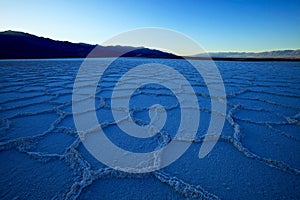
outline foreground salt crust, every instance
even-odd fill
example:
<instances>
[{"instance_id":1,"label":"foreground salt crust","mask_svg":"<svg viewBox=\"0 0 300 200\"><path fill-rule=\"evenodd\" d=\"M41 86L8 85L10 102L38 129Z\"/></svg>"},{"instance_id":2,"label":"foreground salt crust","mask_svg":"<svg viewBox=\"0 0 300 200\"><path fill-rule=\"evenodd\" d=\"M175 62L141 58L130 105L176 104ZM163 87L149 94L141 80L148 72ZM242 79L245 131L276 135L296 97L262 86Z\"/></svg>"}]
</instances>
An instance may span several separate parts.
<instances>
[{"instance_id":1,"label":"foreground salt crust","mask_svg":"<svg viewBox=\"0 0 300 200\"><path fill-rule=\"evenodd\" d=\"M178 127L179 103L168 89L153 85L138 89L131 98L132 115L136 122L141 125L149 123L148 111L150 106L156 103L163 105L167 112L169 120L163 130L146 141L134 140L126 135L119 135L120 131L113 119L110 110L110 97L117 78L133 65L156 62L172 66L187 76L195 89L200 107L201 119L199 130L193 144L181 158L171 165L159 171L139 175L120 172L109 168L95 160L83 146L73 123L71 98L74 79L82 60L0 61L1 86L0 157L3 164L0 168L2 178L0 182L0 195L2 199L7 199L27 197L33 199L70 199L83 198L119 197L118 191L127 191L123 188L118 188L119 180L126 180L126 184L119 184L131 192L120 198L154 198L162 194L167 198L179 199L183 198L198 199L247 199L260 198L271 199L286 198L299 199L300 181L299 135L300 103L299 63L273 62L256 63L246 62L217 62L223 78L228 98L227 106L226 123L218 143L210 154L201 160L197 156L208 124L211 112L209 99L219 97L210 97L205 85L201 79L180 60L124 59L119 60L104 77L97 90L96 99L96 107L99 121L111 140L120 147L139 152L146 152L167 144L172 138ZM144 191L148 189L140 185L141 182L149 186L149 191L158 191L152 195ZM106 62L104 58L95 61L99 64ZM197 61L199 65L205 66L205 61ZM104 187L98 194L99 186ZM177 139L184 142L184 138ZM111 195L104 193L110 191Z\"/></svg>"}]
</instances>

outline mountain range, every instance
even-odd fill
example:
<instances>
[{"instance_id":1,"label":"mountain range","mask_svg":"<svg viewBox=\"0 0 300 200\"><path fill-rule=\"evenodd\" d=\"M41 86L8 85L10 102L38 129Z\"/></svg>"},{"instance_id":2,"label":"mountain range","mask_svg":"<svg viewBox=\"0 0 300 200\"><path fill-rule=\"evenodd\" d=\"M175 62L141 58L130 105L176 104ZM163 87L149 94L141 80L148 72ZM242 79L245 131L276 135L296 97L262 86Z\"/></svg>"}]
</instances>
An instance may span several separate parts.
<instances>
[{"instance_id":1,"label":"mountain range","mask_svg":"<svg viewBox=\"0 0 300 200\"><path fill-rule=\"evenodd\" d=\"M0 59L23 59L46 58L84 58L97 46L98 50L96 55L93 57L117 57L121 55L123 57L135 57L158 58L182 58L180 56L154 49L150 49L145 47L119 46L108 46L94 45L82 43L73 43L66 41L59 41L47 38L37 36L27 33L9 30L9 31L0 32ZM280 51L272 51L255 53L249 52L226 52L208 53L212 59L217 60L284 60L300 60L300 50L282 50ZM196 54L184 58L199 59L209 59L206 54Z\"/></svg>"},{"instance_id":2,"label":"mountain range","mask_svg":"<svg viewBox=\"0 0 300 200\"><path fill-rule=\"evenodd\" d=\"M121 55L124 57L136 57L159 58L178 58L180 57L170 53L163 52L158 50L142 47L120 46L107 46L94 45L82 43L73 43L66 41L61 41L53 40L48 38L40 37L28 33L13 31L5 31L0 33L0 59L21 59L44 58L84 58L97 46L97 55L93 55L96 57L117 57Z\"/></svg>"},{"instance_id":3,"label":"mountain range","mask_svg":"<svg viewBox=\"0 0 300 200\"><path fill-rule=\"evenodd\" d=\"M270 58L287 59L300 59L300 49L298 50L281 50L275 51L255 52L221 52L207 53L213 58L249 58L266 59ZM197 54L195 55L191 56L193 57L202 58L208 56L205 54Z\"/></svg>"}]
</instances>

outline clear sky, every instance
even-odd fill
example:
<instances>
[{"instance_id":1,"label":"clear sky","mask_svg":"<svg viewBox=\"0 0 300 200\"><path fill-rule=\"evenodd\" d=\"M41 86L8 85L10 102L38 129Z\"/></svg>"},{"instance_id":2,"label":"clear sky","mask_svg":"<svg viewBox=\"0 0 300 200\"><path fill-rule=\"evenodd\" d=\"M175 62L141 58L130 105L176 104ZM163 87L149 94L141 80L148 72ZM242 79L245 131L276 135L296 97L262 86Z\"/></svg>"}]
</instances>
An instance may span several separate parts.
<instances>
[{"instance_id":1,"label":"clear sky","mask_svg":"<svg viewBox=\"0 0 300 200\"><path fill-rule=\"evenodd\" d=\"M174 0L108 0L104 1L90 0L52 0L48 1L36 0L0 0L0 31L9 30L23 31L58 40L67 40L73 42L82 42L94 44L99 44L113 36L125 31L142 27L158 27L172 29L191 37L209 52L230 51L257 51L292 49L300 49L300 0L294 0L200 0L196 1Z\"/></svg>"}]
</instances>

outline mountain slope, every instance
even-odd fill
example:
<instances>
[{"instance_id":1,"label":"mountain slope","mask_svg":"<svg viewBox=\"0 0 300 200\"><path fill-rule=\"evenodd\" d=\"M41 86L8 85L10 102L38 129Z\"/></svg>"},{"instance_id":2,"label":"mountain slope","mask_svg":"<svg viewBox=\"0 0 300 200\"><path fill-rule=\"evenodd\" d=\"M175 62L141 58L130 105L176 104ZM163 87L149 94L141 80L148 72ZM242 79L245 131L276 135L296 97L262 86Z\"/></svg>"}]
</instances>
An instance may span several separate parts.
<instances>
[{"instance_id":1,"label":"mountain slope","mask_svg":"<svg viewBox=\"0 0 300 200\"><path fill-rule=\"evenodd\" d=\"M26 33L13 31L5 31L0 33L0 59L16 59L39 58L83 58L87 56L97 45L93 45L82 43L73 43L66 41L58 41L47 38L41 37ZM97 53L97 57L113 57L121 55L124 57L129 57L172 58L178 58L178 56L160 51L141 47L113 46L98 46L99 51Z\"/></svg>"}]
</instances>

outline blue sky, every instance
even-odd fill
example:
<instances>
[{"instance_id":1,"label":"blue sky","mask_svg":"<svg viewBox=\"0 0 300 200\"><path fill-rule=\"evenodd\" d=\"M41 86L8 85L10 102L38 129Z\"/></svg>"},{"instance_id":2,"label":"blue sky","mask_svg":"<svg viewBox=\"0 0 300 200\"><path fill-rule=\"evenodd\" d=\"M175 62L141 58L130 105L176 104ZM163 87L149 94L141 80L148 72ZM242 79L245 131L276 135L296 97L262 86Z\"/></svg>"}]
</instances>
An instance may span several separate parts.
<instances>
[{"instance_id":1,"label":"blue sky","mask_svg":"<svg viewBox=\"0 0 300 200\"><path fill-rule=\"evenodd\" d=\"M143 27L158 27L172 29L187 35L196 41L209 52L238 51L259 51L289 49L300 49L300 1L294 0L253 0L249 1L241 0L200 0L196 1L156 0L109 0L105 1L87 0L53 0L49 1L31 0L1 0L0 5L0 31L9 30L25 31L34 34L59 40L65 40L76 42L96 43L100 44L111 37L122 32Z\"/></svg>"}]
</instances>

